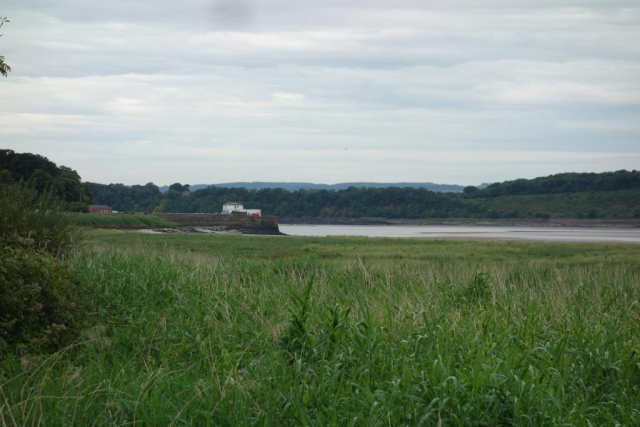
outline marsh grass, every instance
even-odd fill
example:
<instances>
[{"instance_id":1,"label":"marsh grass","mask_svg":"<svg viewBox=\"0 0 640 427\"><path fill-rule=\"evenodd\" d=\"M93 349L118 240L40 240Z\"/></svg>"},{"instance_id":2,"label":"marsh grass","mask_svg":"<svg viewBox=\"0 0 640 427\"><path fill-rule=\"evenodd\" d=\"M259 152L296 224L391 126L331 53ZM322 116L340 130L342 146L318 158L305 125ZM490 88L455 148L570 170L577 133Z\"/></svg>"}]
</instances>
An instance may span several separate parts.
<instances>
[{"instance_id":1,"label":"marsh grass","mask_svg":"<svg viewBox=\"0 0 640 427\"><path fill-rule=\"evenodd\" d=\"M9 356L0 365L0 419L3 425L428 425L636 425L640 424L640 247L636 246L469 242L347 238L333 239L226 236L154 236L98 231L89 234L86 249L74 258L75 270L92 300L94 324L72 346L52 355Z\"/></svg>"}]
</instances>

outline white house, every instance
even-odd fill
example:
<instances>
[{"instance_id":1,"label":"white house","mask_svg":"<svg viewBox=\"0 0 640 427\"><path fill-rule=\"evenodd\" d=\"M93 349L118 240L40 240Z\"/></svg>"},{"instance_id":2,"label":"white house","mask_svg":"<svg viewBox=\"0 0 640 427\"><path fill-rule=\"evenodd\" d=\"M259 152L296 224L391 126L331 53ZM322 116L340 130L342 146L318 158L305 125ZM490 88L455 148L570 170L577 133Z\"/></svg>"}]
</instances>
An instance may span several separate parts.
<instances>
[{"instance_id":1,"label":"white house","mask_svg":"<svg viewBox=\"0 0 640 427\"><path fill-rule=\"evenodd\" d=\"M244 212L243 204L238 202L227 202L227 203L223 205L222 212L222 214L230 214L234 212Z\"/></svg>"},{"instance_id":2,"label":"white house","mask_svg":"<svg viewBox=\"0 0 640 427\"><path fill-rule=\"evenodd\" d=\"M261 209L244 209L243 204L239 202L228 202L223 205L222 214L230 214L236 212L246 213L247 216L256 216L261 217Z\"/></svg>"}]
</instances>

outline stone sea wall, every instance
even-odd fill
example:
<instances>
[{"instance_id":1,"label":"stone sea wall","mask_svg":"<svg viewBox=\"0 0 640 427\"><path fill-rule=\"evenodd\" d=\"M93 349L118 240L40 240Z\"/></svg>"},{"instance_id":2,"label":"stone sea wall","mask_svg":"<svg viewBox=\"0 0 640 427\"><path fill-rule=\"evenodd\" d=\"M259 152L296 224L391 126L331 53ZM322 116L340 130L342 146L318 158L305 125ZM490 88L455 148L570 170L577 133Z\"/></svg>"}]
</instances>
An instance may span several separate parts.
<instances>
[{"instance_id":1,"label":"stone sea wall","mask_svg":"<svg viewBox=\"0 0 640 427\"><path fill-rule=\"evenodd\" d=\"M224 227L230 229L247 230L259 232L263 230L266 234L279 233L278 222L277 217L270 216L258 217L250 217L243 213L236 213L223 215L218 213L159 213L154 214L166 220L174 222L184 226L195 227Z\"/></svg>"}]
</instances>

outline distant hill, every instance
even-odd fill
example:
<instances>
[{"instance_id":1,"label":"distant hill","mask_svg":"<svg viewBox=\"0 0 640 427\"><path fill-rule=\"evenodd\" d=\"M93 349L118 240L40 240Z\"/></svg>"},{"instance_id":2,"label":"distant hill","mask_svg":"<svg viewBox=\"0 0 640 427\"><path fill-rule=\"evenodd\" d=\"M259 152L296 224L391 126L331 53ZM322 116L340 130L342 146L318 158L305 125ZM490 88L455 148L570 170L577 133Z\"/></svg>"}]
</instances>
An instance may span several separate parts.
<instances>
[{"instance_id":1,"label":"distant hill","mask_svg":"<svg viewBox=\"0 0 640 427\"><path fill-rule=\"evenodd\" d=\"M254 190L277 188L281 188L290 191L296 191L301 189L334 190L343 190L350 187L361 188L403 188L407 187L412 188L424 188L436 192L448 192L457 193L462 192L464 187L460 185L446 184L440 184L428 182L421 183L411 182L389 183L361 182L352 182L333 184L320 184L301 182L229 182L231 183L206 184L198 184L189 186L191 191L195 191L213 186L221 188L244 188ZM160 191L164 193L168 190L169 185L159 187Z\"/></svg>"},{"instance_id":2,"label":"distant hill","mask_svg":"<svg viewBox=\"0 0 640 427\"><path fill-rule=\"evenodd\" d=\"M572 193L585 192L600 192L630 190L640 190L640 171L634 171L619 170L621 171L598 173L563 173L531 179L520 179L485 185L478 188L474 187L466 187L463 191L469 196L475 198L486 198L508 196L515 196Z\"/></svg>"}]
</instances>

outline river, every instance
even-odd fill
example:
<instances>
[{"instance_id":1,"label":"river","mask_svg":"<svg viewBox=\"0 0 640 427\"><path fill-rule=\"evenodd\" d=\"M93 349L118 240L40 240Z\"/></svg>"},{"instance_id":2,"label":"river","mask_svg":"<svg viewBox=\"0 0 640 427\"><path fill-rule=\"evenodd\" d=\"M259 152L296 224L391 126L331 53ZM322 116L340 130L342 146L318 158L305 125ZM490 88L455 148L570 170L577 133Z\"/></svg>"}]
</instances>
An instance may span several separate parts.
<instances>
[{"instance_id":1,"label":"river","mask_svg":"<svg viewBox=\"0 0 640 427\"><path fill-rule=\"evenodd\" d=\"M407 238L469 239L482 240L520 240L570 242L640 243L640 228L631 229L609 228L520 227L461 226L395 226L381 225L377 226L361 225L284 225L280 224L280 231L288 235L307 236L355 236L378 237Z\"/></svg>"}]
</instances>

